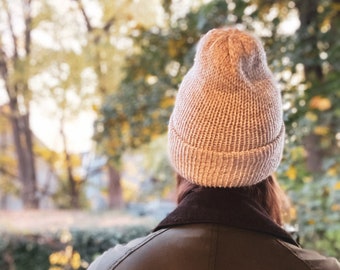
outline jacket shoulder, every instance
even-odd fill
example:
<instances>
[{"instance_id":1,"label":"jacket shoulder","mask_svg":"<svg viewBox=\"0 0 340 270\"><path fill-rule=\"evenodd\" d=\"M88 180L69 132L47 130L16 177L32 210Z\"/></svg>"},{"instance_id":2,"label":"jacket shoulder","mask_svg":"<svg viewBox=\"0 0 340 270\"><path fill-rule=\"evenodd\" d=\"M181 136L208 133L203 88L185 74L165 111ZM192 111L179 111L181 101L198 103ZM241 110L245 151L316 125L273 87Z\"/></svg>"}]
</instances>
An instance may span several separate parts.
<instances>
[{"instance_id":1,"label":"jacket shoulder","mask_svg":"<svg viewBox=\"0 0 340 270\"><path fill-rule=\"evenodd\" d=\"M148 235L147 236L135 239L124 245L119 244L112 248L108 250L94 260L86 270L112 270L116 268L123 260L133 252L145 244L150 241L155 237L161 234L168 229L163 229L158 231L157 231Z\"/></svg>"},{"instance_id":2,"label":"jacket shoulder","mask_svg":"<svg viewBox=\"0 0 340 270\"><path fill-rule=\"evenodd\" d=\"M318 269L327 270L340 270L340 264L335 258L327 257L324 256L314 251L298 247L282 241L279 241L282 245L286 247L295 257L305 263L305 265L310 268L308 269L315 270L320 270Z\"/></svg>"}]
</instances>

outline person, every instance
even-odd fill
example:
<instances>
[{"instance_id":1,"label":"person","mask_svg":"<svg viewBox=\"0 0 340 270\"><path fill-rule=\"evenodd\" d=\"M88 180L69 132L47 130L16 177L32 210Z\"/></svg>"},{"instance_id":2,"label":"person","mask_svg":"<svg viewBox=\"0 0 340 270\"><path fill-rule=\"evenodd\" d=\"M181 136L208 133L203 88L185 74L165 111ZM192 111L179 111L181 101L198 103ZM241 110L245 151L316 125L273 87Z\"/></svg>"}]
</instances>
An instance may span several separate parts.
<instances>
[{"instance_id":1,"label":"person","mask_svg":"<svg viewBox=\"0 0 340 270\"><path fill-rule=\"evenodd\" d=\"M273 76L268 67L264 49L259 40L247 32L232 28L211 30L202 37L197 46L194 64L185 76L179 88L174 107L168 126L168 145L169 159L177 175L178 195L178 206L148 236L134 240L125 245L119 245L105 252L90 265L89 270L160 270L241 270L245 269L278 270L301 270L314 269L333 270L340 269L340 263L334 258L324 257L316 252L301 248L282 227L284 210L286 209L286 199L276 180L273 176L281 160L283 149L285 132L281 96Z\"/></svg>"}]
</instances>

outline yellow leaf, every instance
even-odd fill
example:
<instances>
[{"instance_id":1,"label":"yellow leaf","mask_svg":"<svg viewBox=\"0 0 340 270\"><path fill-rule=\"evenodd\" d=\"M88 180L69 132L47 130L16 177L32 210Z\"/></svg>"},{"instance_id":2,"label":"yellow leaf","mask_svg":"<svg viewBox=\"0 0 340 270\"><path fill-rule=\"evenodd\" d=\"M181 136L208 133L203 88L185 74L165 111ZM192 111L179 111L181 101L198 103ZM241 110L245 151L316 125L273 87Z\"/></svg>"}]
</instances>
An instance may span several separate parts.
<instances>
[{"instance_id":1,"label":"yellow leaf","mask_svg":"<svg viewBox=\"0 0 340 270\"><path fill-rule=\"evenodd\" d=\"M72 257L70 263L72 267L72 269L79 269L81 265L81 258L79 253L78 252L74 252Z\"/></svg>"},{"instance_id":2,"label":"yellow leaf","mask_svg":"<svg viewBox=\"0 0 340 270\"><path fill-rule=\"evenodd\" d=\"M295 167L294 166L290 166L286 172L286 176L291 180L296 180L297 176L297 171Z\"/></svg>"},{"instance_id":3,"label":"yellow leaf","mask_svg":"<svg viewBox=\"0 0 340 270\"><path fill-rule=\"evenodd\" d=\"M312 225L315 224L315 220L311 219L312 220L308 220L308 224Z\"/></svg>"},{"instance_id":4,"label":"yellow leaf","mask_svg":"<svg viewBox=\"0 0 340 270\"><path fill-rule=\"evenodd\" d=\"M327 135L329 132L329 128L325 126L316 126L314 129L314 133L317 135L323 136L321 135Z\"/></svg>"},{"instance_id":5,"label":"yellow leaf","mask_svg":"<svg viewBox=\"0 0 340 270\"><path fill-rule=\"evenodd\" d=\"M316 109L320 111L324 111L330 109L331 107L331 101L327 98L319 96L315 96L311 99L310 103L310 107L313 109Z\"/></svg>"},{"instance_id":6,"label":"yellow leaf","mask_svg":"<svg viewBox=\"0 0 340 270\"><path fill-rule=\"evenodd\" d=\"M158 119L160 115L160 110L156 110L151 113L151 117L154 119Z\"/></svg>"},{"instance_id":7,"label":"yellow leaf","mask_svg":"<svg viewBox=\"0 0 340 270\"><path fill-rule=\"evenodd\" d=\"M294 220L294 218L295 220L297 216L297 212L295 207L290 207L289 212L289 214L290 218Z\"/></svg>"},{"instance_id":8,"label":"yellow leaf","mask_svg":"<svg viewBox=\"0 0 340 270\"><path fill-rule=\"evenodd\" d=\"M340 11L340 3L332 3L332 10L336 11Z\"/></svg>"},{"instance_id":9,"label":"yellow leaf","mask_svg":"<svg viewBox=\"0 0 340 270\"><path fill-rule=\"evenodd\" d=\"M64 269L58 266L52 266L48 268L50 269L48 270L62 270Z\"/></svg>"},{"instance_id":10,"label":"yellow leaf","mask_svg":"<svg viewBox=\"0 0 340 270\"><path fill-rule=\"evenodd\" d=\"M309 112L307 112L305 116L306 118L307 119L313 122L316 122L318 118L318 117L315 113Z\"/></svg>"},{"instance_id":11,"label":"yellow leaf","mask_svg":"<svg viewBox=\"0 0 340 270\"><path fill-rule=\"evenodd\" d=\"M168 53L172 58L176 56L178 52L177 46L175 41L174 40L170 40L168 46Z\"/></svg>"},{"instance_id":12,"label":"yellow leaf","mask_svg":"<svg viewBox=\"0 0 340 270\"><path fill-rule=\"evenodd\" d=\"M334 187L335 190L340 190L340 181L336 182L336 183Z\"/></svg>"},{"instance_id":13,"label":"yellow leaf","mask_svg":"<svg viewBox=\"0 0 340 270\"><path fill-rule=\"evenodd\" d=\"M305 176L304 178L303 176L303 182L306 183L310 183L313 179L313 178L309 176Z\"/></svg>"},{"instance_id":14,"label":"yellow leaf","mask_svg":"<svg viewBox=\"0 0 340 270\"><path fill-rule=\"evenodd\" d=\"M55 253L50 254L49 259L50 264L53 265L57 264L59 261L59 255L56 251Z\"/></svg>"},{"instance_id":15,"label":"yellow leaf","mask_svg":"<svg viewBox=\"0 0 340 270\"><path fill-rule=\"evenodd\" d=\"M301 146L296 146L298 147L294 147L291 151L292 160L296 160L302 157L305 157L306 155L306 150Z\"/></svg>"},{"instance_id":16,"label":"yellow leaf","mask_svg":"<svg viewBox=\"0 0 340 270\"><path fill-rule=\"evenodd\" d=\"M51 265L66 265L68 262L68 258L63 251L59 251L59 252L52 253L49 257L49 261Z\"/></svg>"},{"instance_id":17,"label":"yellow leaf","mask_svg":"<svg viewBox=\"0 0 340 270\"><path fill-rule=\"evenodd\" d=\"M331 206L331 210L334 211L340 211L340 204L334 204Z\"/></svg>"},{"instance_id":18,"label":"yellow leaf","mask_svg":"<svg viewBox=\"0 0 340 270\"><path fill-rule=\"evenodd\" d=\"M129 134L130 130L130 126L129 122L123 122L121 126L121 132L124 134Z\"/></svg>"},{"instance_id":19,"label":"yellow leaf","mask_svg":"<svg viewBox=\"0 0 340 270\"><path fill-rule=\"evenodd\" d=\"M161 108L167 108L173 106L174 102L174 98L172 97L167 97L163 99L162 98L160 105Z\"/></svg>"},{"instance_id":20,"label":"yellow leaf","mask_svg":"<svg viewBox=\"0 0 340 270\"><path fill-rule=\"evenodd\" d=\"M79 175L74 175L74 181L77 183L81 183L83 180L83 178Z\"/></svg>"},{"instance_id":21,"label":"yellow leaf","mask_svg":"<svg viewBox=\"0 0 340 270\"><path fill-rule=\"evenodd\" d=\"M97 113L99 112L99 106L95 104L92 105L92 110Z\"/></svg>"},{"instance_id":22,"label":"yellow leaf","mask_svg":"<svg viewBox=\"0 0 340 270\"><path fill-rule=\"evenodd\" d=\"M337 175L337 171L335 167L332 167L327 170L327 175L332 176L336 176Z\"/></svg>"}]
</instances>

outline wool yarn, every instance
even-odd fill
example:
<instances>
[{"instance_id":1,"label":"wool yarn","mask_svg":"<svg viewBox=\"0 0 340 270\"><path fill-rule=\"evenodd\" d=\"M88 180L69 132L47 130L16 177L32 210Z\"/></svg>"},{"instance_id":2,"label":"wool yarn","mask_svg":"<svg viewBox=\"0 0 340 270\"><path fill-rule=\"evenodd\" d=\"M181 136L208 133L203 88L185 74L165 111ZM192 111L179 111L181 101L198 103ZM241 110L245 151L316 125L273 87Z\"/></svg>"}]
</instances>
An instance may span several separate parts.
<instances>
[{"instance_id":1,"label":"wool yarn","mask_svg":"<svg viewBox=\"0 0 340 270\"><path fill-rule=\"evenodd\" d=\"M168 149L170 162L175 170L182 176L195 184L207 187L237 187L254 185L265 179L277 169L282 157L285 129L283 121L281 95L271 72L268 67L265 51L260 41L249 33L233 28L211 30L201 38L198 44L193 65L184 77L177 94L174 108L169 121L168 132Z\"/></svg>"}]
</instances>

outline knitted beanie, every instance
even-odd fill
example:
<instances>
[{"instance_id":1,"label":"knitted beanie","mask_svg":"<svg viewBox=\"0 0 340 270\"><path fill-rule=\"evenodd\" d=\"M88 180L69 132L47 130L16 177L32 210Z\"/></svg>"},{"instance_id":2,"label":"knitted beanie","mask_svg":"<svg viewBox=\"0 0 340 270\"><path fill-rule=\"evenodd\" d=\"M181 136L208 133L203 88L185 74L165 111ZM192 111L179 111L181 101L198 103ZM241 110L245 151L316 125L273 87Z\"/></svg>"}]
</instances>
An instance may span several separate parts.
<instances>
[{"instance_id":1,"label":"knitted beanie","mask_svg":"<svg viewBox=\"0 0 340 270\"><path fill-rule=\"evenodd\" d=\"M185 76L179 88L174 107L169 123L168 132L168 148L170 161L175 170L184 178L198 185L208 187L236 187L253 185L265 179L276 170L281 160L283 148L285 131L282 114L282 105L280 92L268 67L264 49L259 40L245 32L233 28L229 29L213 29L203 36L198 44L193 66Z\"/></svg>"}]
</instances>

